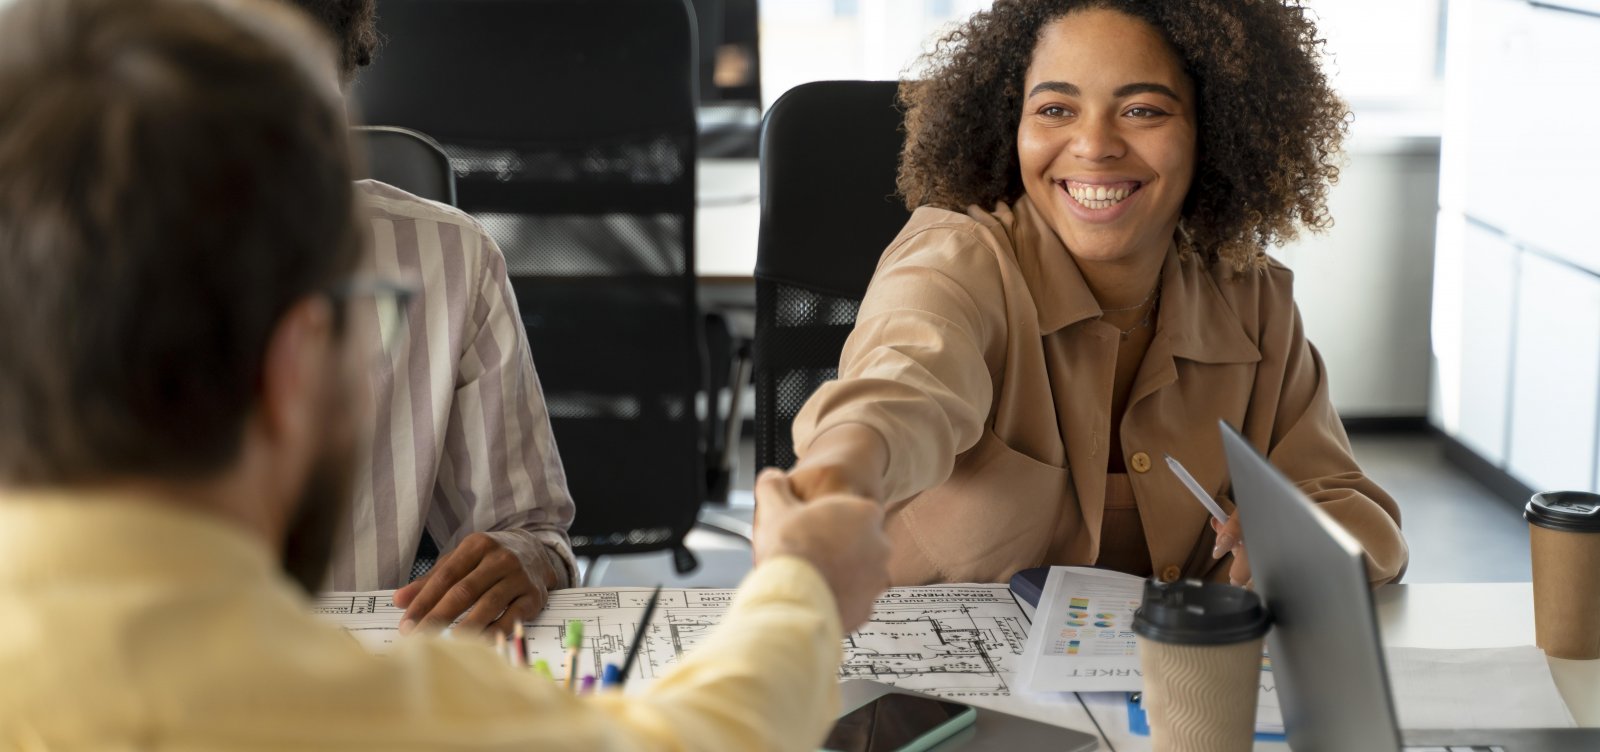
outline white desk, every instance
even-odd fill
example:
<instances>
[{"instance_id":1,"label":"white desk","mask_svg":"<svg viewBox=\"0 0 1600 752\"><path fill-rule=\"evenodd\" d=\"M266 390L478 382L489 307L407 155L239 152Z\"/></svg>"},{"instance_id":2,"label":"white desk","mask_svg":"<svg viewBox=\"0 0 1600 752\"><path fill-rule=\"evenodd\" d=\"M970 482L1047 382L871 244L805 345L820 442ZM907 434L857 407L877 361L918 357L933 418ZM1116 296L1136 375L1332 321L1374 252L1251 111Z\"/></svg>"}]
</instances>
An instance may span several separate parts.
<instances>
[{"instance_id":1,"label":"white desk","mask_svg":"<svg viewBox=\"0 0 1600 752\"><path fill-rule=\"evenodd\" d=\"M1463 648L1503 647L1534 644L1533 607L1530 583L1494 583L1486 584L1429 584L1384 586L1374 593L1384 645L1402 647ZM1579 661L1548 658L1555 683L1579 726L1600 727L1600 660ZM1107 740L1119 752L1143 752L1151 749L1150 739L1128 732L1125 704L1091 702L1091 709ZM1036 715L1038 719L1093 732L1095 728L1082 728L1074 717ZM1256 750L1289 750L1284 743L1257 743ZM995 707L1017 713L1014 708Z\"/></svg>"},{"instance_id":2,"label":"white desk","mask_svg":"<svg viewBox=\"0 0 1600 752\"><path fill-rule=\"evenodd\" d=\"M751 284L755 264L760 215L759 198L759 162L754 159L702 159L698 163L696 230L695 234L696 272L702 283Z\"/></svg>"},{"instance_id":3,"label":"white desk","mask_svg":"<svg viewBox=\"0 0 1600 752\"><path fill-rule=\"evenodd\" d=\"M1495 583L1487 584L1397 585L1381 588L1375 594L1378 616L1385 644L1406 647L1459 648L1533 645L1535 637L1531 583ZM1546 657L1556 684L1579 726L1600 727L1600 660L1580 661Z\"/></svg>"}]
</instances>

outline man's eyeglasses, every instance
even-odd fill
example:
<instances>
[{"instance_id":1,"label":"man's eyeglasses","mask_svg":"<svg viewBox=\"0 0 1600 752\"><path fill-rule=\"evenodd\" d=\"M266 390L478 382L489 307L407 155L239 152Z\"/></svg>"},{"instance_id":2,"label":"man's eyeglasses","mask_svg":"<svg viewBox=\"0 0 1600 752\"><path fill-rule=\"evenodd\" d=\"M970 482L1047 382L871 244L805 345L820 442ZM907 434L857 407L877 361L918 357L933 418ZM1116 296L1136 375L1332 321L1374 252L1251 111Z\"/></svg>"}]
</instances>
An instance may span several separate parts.
<instances>
[{"instance_id":1,"label":"man's eyeglasses","mask_svg":"<svg viewBox=\"0 0 1600 752\"><path fill-rule=\"evenodd\" d=\"M356 298L372 297L374 301L373 307L336 306L341 316L348 312L354 314L359 325L366 326L369 320L374 325L385 354L391 354L406 328L409 303L418 290L414 285L403 281L366 277L355 277L326 290L326 295L336 304L346 303Z\"/></svg>"}]
</instances>

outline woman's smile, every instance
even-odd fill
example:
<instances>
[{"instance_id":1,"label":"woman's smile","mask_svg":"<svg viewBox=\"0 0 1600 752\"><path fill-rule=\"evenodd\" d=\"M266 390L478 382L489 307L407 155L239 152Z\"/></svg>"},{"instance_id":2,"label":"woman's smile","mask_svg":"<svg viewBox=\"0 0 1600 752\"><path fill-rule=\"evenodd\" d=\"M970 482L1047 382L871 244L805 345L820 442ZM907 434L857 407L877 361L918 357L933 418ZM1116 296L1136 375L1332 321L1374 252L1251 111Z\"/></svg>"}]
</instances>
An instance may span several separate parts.
<instances>
[{"instance_id":1,"label":"woman's smile","mask_svg":"<svg viewBox=\"0 0 1600 752\"><path fill-rule=\"evenodd\" d=\"M1142 20L1109 9L1073 11L1043 28L1025 77L1023 106L1017 132L1018 159L1024 190L1066 246L1082 262L1124 262L1138 258L1148 267L1169 249L1196 164L1196 123L1193 117L1193 85L1175 54L1160 33Z\"/></svg>"},{"instance_id":2,"label":"woman's smile","mask_svg":"<svg viewBox=\"0 0 1600 752\"><path fill-rule=\"evenodd\" d=\"M1074 213L1082 220L1088 222L1111 222L1121 217L1126 209L1136 199L1140 188L1144 185L1143 181L1110 179L1106 181L1069 179L1054 180L1060 192L1066 195L1066 200Z\"/></svg>"}]
</instances>

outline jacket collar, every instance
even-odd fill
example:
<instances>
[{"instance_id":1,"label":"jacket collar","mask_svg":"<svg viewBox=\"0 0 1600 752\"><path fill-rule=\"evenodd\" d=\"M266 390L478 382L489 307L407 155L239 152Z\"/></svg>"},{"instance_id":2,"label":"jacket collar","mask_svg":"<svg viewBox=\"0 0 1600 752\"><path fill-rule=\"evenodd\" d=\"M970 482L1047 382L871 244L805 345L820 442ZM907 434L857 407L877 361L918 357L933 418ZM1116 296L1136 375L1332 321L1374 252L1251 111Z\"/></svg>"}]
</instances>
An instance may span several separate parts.
<instances>
[{"instance_id":1,"label":"jacket collar","mask_svg":"<svg viewBox=\"0 0 1600 752\"><path fill-rule=\"evenodd\" d=\"M1157 324L1158 339L1164 339L1172 356L1203 363L1246 363L1259 361L1262 355L1218 287L1206 261L1194 256L1181 260L1174 245L1169 251L1162 268L1162 292ZM1041 334L1048 335L1082 321L1098 318L1102 313L1072 256L1026 195L1015 203L1012 241L1019 267L1032 295Z\"/></svg>"}]
</instances>

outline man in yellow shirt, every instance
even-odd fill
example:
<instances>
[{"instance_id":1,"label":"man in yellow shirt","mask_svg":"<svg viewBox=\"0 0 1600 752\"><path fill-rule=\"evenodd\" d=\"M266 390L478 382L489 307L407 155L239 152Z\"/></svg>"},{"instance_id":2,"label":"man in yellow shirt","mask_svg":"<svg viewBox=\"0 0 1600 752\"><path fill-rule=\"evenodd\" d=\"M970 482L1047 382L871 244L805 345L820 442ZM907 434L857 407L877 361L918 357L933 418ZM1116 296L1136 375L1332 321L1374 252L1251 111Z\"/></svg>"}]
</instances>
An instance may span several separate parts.
<instances>
[{"instance_id":1,"label":"man in yellow shirt","mask_svg":"<svg viewBox=\"0 0 1600 752\"><path fill-rule=\"evenodd\" d=\"M418 635L383 657L368 656L348 635L309 616L306 589L323 576L346 498L351 458L370 398L362 392L370 329L393 331L403 287L355 274L362 236L329 48L295 10L259 0L17 0L0 14L0 416L0 750L91 749L812 749L833 720L841 632L862 622L888 574L878 505L846 496L800 504L766 476L755 569L709 646L642 693L575 698L538 676L509 669L481 644Z\"/></svg>"}]
</instances>

